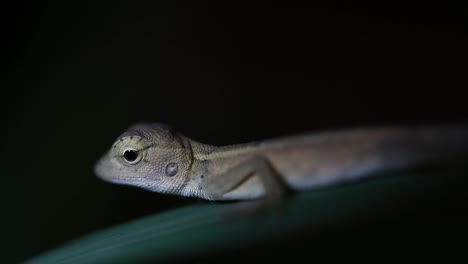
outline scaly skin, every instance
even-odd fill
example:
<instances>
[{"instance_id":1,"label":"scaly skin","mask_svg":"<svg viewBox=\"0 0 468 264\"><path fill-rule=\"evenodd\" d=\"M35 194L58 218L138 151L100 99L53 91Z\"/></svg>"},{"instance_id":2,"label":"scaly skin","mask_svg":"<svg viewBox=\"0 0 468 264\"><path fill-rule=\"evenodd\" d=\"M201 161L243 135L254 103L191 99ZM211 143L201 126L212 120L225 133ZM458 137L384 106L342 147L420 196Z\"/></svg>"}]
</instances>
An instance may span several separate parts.
<instances>
[{"instance_id":1,"label":"scaly skin","mask_svg":"<svg viewBox=\"0 0 468 264\"><path fill-rule=\"evenodd\" d=\"M153 124L140 124L133 126L119 137L107 154L102 157L95 166L95 172L101 179L115 183L135 186L162 193L203 198L209 200L242 200L262 198L279 199L287 190L298 191L358 180L389 170L397 170L426 165L444 165L463 162L468 153L468 126L415 127L407 128L386 127L353 129L300 135L273 140L228 146L217 147L199 143L173 131L169 126L159 123Z\"/></svg>"}]
</instances>

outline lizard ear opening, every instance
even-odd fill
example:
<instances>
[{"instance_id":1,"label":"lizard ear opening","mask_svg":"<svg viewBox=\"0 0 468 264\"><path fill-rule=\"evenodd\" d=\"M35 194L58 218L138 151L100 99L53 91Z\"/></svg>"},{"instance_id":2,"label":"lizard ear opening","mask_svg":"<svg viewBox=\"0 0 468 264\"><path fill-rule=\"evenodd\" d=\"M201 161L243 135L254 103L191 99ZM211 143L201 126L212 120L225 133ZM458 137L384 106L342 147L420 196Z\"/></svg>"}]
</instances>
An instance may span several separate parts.
<instances>
[{"instance_id":1,"label":"lizard ear opening","mask_svg":"<svg viewBox=\"0 0 468 264\"><path fill-rule=\"evenodd\" d=\"M176 163L172 162L168 164L167 163L166 169L165 171L167 176L171 177L176 175L178 171L178 165Z\"/></svg>"}]
</instances>

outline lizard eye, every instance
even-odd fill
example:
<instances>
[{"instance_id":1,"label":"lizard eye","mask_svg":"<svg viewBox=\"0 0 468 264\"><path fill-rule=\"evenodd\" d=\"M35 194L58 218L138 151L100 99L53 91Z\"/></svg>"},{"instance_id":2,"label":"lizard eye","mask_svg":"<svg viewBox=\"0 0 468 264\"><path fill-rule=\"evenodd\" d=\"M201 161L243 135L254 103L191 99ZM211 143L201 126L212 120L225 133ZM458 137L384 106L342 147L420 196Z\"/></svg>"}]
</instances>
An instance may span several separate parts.
<instances>
[{"instance_id":1,"label":"lizard eye","mask_svg":"<svg viewBox=\"0 0 468 264\"><path fill-rule=\"evenodd\" d=\"M134 164L138 163L141 159L141 157L140 152L132 149L126 149L123 153L123 159L128 163L133 165Z\"/></svg>"}]
</instances>

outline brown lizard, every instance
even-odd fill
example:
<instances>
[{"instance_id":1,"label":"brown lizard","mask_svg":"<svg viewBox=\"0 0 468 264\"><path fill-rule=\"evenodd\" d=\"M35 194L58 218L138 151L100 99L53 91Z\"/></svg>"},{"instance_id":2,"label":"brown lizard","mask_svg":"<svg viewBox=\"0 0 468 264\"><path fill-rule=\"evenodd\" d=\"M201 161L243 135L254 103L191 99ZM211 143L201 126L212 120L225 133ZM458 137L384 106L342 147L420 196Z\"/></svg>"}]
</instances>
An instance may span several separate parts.
<instances>
[{"instance_id":1,"label":"brown lizard","mask_svg":"<svg viewBox=\"0 0 468 264\"><path fill-rule=\"evenodd\" d=\"M217 147L200 143L176 132L167 125L159 123L152 124L138 124L131 127L119 137L108 152L96 163L95 172L101 179L115 183L136 186L156 192L195 197L211 200L249 200L263 197L272 200L279 198L289 190L300 191L363 179L383 171L404 169L424 165L445 165L455 161L459 163L465 161L468 153L468 126L382 127L358 128L299 135L277 139L227 146Z\"/></svg>"}]
</instances>

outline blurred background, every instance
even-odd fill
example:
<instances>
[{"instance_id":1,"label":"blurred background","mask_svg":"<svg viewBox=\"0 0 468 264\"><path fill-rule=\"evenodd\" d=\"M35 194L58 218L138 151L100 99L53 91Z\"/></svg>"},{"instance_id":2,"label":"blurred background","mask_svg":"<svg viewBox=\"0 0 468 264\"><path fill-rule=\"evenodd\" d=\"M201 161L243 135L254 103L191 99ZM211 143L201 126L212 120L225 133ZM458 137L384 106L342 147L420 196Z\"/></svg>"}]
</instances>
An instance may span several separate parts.
<instances>
[{"instance_id":1,"label":"blurred background","mask_svg":"<svg viewBox=\"0 0 468 264\"><path fill-rule=\"evenodd\" d=\"M264 6L260 8L241 6L168 6L161 4L142 4L131 1L79 1L9 1L1 9L4 74L1 99L2 121L2 241L8 245L3 255L5 263L18 261L35 255L95 230L199 201L150 193L143 190L101 182L93 173L94 162L109 148L117 136L135 122L165 122L192 138L205 143L221 145L331 128L367 125L436 123L465 121L468 111L464 91L468 83L466 75L468 41L465 20L467 13L465 9L440 3L425 6L375 5L340 6L333 4L308 7Z\"/></svg>"}]
</instances>

